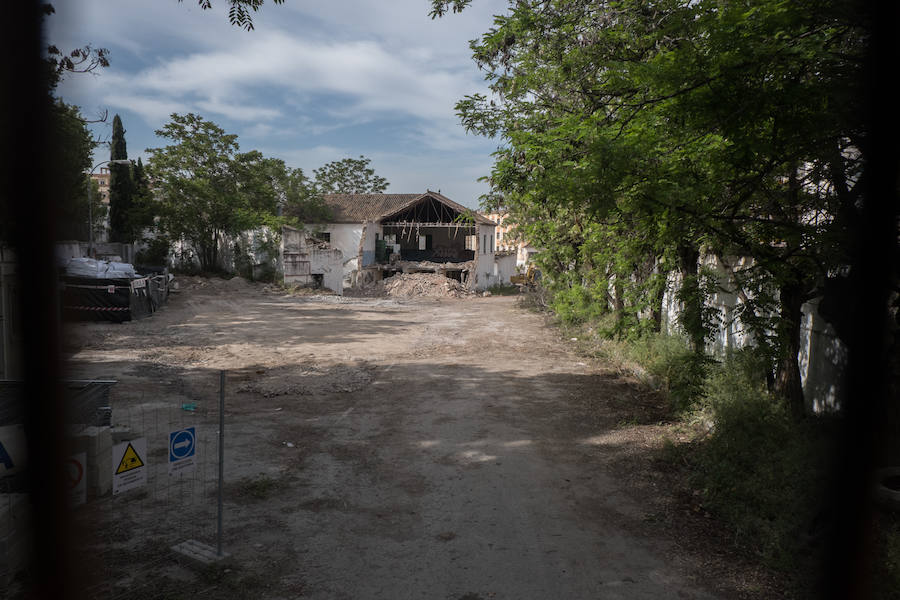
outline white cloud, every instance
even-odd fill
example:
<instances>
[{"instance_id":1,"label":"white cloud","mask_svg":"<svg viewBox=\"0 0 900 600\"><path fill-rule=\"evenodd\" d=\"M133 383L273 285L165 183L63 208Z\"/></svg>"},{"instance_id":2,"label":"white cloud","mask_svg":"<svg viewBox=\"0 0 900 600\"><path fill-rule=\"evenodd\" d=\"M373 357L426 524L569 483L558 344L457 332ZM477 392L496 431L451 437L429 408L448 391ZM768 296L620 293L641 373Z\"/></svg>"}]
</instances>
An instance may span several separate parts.
<instances>
[{"instance_id":1,"label":"white cloud","mask_svg":"<svg viewBox=\"0 0 900 600\"><path fill-rule=\"evenodd\" d=\"M73 77L59 88L64 98L91 110L105 106L129 116L129 147L155 146L166 142L154 139L151 132L164 124L172 112L198 112L241 136L242 147L255 147L308 171L329 161L362 154L372 157L377 171L392 181L392 191L413 191L437 186L457 200L470 205L487 187L474 181L490 169L492 142L466 135L454 113L454 104L466 94L485 91L486 85L471 59L467 42L492 27L491 14L506 11L508 0L479 0L463 13L432 21L428 18L429 0L333 0L326 2L291 0L280 6L268 1L254 17L256 29L247 33L228 24L226 0L213 0L214 11L200 11L195 0L85 0L56 3L57 14L48 19L48 39L64 49L89 43L111 49L111 66L96 77ZM385 132L380 141L372 131Z\"/></svg>"},{"instance_id":2,"label":"white cloud","mask_svg":"<svg viewBox=\"0 0 900 600\"><path fill-rule=\"evenodd\" d=\"M159 127L166 122L171 114L177 112L190 112L185 107L184 103L166 99L157 99L140 95L124 94L112 94L104 98L111 108L128 109L138 114L152 127Z\"/></svg>"},{"instance_id":3,"label":"white cloud","mask_svg":"<svg viewBox=\"0 0 900 600\"><path fill-rule=\"evenodd\" d=\"M369 113L397 115L429 120L454 121L453 105L461 95L484 87L470 72L464 73L460 68L437 70L426 60L389 53L379 42L357 41L316 44L292 38L280 32L263 32L234 48L192 54L127 76L122 84L134 93L168 97L171 101L186 101L197 97L196 104L205 110L231 118L246 121L270 119L282 115L280 110L256 106L255 90L266 90L266 101L281 104L296 96L336 95L346 103L324 107L334 115L343 118Z\"/></svg>"},{"instance_id":4,"label":"white cloud","mask_svg":"<svg viewBox=\"0 0 900 600\"><path fill-rule=\"evenodd\" d=\"M208 100L198 101L196 104L200 111L223 115L234 120L243 121L268 120L281 116L281 110L255 106L241 105L223 102L213 98Z\"/></svg>"}]
</instances>

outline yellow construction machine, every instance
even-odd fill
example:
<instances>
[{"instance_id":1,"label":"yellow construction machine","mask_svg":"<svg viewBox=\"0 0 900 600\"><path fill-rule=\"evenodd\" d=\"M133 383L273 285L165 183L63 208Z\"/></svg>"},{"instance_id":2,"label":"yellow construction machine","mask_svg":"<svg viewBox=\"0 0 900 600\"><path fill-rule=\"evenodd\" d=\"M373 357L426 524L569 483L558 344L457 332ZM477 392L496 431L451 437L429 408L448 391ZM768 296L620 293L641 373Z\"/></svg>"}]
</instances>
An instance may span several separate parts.
<instances>
[{"instance_id":1,"label":"yellow construction machine","mask_svg":"<svg viewBox=\"0 0 900 600\"><path fill-rule=\"evenodd\" d=\"M510 277L510 283L532 289L536 286L537 282L540 281L541 275L540 271L536 269L533 263L529 263L524 273L518 273Z\"/></svg>"}]
</instances>

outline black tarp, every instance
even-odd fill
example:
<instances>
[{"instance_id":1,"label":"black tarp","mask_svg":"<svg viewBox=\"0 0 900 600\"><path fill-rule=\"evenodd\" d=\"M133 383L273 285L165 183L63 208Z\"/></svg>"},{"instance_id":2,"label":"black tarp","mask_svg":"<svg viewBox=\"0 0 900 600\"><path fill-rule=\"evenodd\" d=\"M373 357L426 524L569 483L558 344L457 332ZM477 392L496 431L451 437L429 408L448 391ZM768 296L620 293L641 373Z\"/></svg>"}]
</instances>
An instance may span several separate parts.
<instances>
[{"instance_id":1,"label":"black tarp","mask_svg":"<svg viewBox=\"0 0 900 600\"><path fill-rule=\"evenodd\" d=\"M66 276L61 277L61 304L63 319L69 321L101 321L122 322L147 317L157 310L166 302L168 294L168 273L164 268L161 273L133 279L123 278L89 278Z\"/></svg>"},{"instance_id":2,"label":"black tarp","mask_svg":"<svg viewBox=\"0 0 900 600\"><path fill-rule=\"evenodd\" d=\"M67 321L101 321L122 322L132 320L132 288L130 279L102 279L65 276L61 278L61 307L63 319Z\"/></svg>"}]
</instances>

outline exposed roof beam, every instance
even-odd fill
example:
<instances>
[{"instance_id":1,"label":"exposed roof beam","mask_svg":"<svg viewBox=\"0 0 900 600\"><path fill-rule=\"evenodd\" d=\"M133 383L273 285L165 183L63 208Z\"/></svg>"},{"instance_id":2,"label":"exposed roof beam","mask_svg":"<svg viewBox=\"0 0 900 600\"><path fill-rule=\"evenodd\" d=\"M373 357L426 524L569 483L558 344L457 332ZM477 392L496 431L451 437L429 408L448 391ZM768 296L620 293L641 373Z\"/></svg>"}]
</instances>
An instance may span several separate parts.
<instances>
[{"instance_id":1,"label":"exposed roof beam","mask_svg":"<svg viewBox=\"0 0 900 600\"><path fill-rule=\"evenodd\" d=\"M468 228L475 229L477 224L472 224L449 222L427 223L404 221L393 221L391 222L383 222L380 224L384 227L416 227L420 228L429 227L452 228Z\"/></svg>"}]
</instances>

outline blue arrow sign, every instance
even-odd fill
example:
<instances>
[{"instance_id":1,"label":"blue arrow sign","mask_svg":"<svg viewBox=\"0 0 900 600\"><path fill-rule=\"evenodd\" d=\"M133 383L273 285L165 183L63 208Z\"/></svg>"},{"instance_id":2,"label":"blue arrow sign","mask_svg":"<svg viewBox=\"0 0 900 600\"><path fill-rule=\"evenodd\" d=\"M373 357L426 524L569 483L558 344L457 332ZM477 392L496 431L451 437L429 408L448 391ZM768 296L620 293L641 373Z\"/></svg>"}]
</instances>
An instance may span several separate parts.
<instances>
[{"instance_id":1,"label":"blue arrow sign","mask_svg":"<svg viewBox=\"0 0 900 600\"><path fill-rule=\"evenodd\" d=\"M169 452L169 462L174 463L194 457L195 451L195 428L191 427L170 433Z\"/></svg>"}]
</instances>

